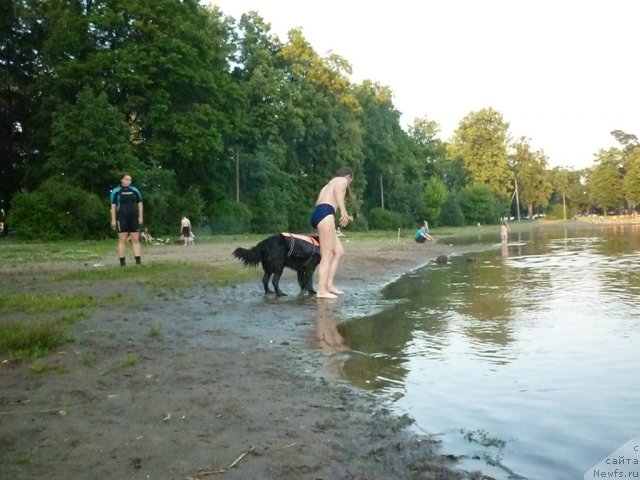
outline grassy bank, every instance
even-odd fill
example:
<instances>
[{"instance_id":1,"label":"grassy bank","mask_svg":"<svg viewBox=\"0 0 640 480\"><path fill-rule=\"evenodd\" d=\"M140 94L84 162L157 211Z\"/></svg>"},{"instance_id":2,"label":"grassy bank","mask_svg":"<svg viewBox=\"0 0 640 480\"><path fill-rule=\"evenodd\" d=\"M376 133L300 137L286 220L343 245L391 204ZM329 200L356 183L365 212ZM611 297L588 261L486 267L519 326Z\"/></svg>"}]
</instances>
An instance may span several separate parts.
<instances>
[{"instance_id":1,"label":"grassy bank","mask_svg":"<svg viewBox=\"0 0 640 480\"><path fill-rule=\"evenodd\" d=\"M197 284L218 287L245 280L252 272L235 263L216 267L206 262L158 258L140 265L121 268L113 263L116 246L114 241L92 241L22 242L11 238L0 240L0 290L7 293L0 296L0 357L15 360L44 357L50 352L74 340L69 327L73 323L80 322L93 311L118 306L139 304L181 293L184 289ZM210 238L207 243L237 244L236 238ZM160 246L143 247L163 250L171 247ZM111 260L112 266L104 266L105 259Z\"/></svg>"},{"instance_id":2,"label":"grassy bank","mask_svg":"<svg viewBox=\"0 0 640 480\"><path fill-rule=\"evenodd\" d=\"M0 238L0 272L3 267L22 266L43 263L70 262L91 264L113 255L117 244L115 239L96 241L63 241L41 242L24 242L14 237ZM599 218L582 217L577 220L559 221L548 221L544 220L513 222L509 224L512 232L522 232L537 228L545 228L559 225L628 223L635 221L630 217L617 217ZM386 231L376 230L364 232L351 232L346 229L347 238L351 241L359 241L398 238L404 241L412 239L418 226L414 229L401 229L397 231ZM266 234L239 234L214 236L198 235L198 244L214 244L234 246L241 242L255 243L264 238ZM478 234L478 230L499 232L499 225L484 225L479 226L451 227L447 226L431 229L436 238L443 239L454 236L465 236ZM162 246L150 247L143 244L143 248L162 248ZM170 240L176 245L176 238Z\"/></svg>"},{"instance_id":3,"label":"grassy bank","mask_svg":"<svg viewBox=\"0 0 640 480\"><path fill-rule=\"evenodd\" d=\"M143 264L121 268L116 264L116 239L97 241L21 242L14 238L0 238L0 290L9 293L0 297L0 356L14 358L39 357L73 339L68 333L70 323L81 321L94 311L117 305L141 304L181 294L185 289L195 285L205 285L213 288L237 284L256 277L256 270L244 268L230 253L239 245L252 245L264 238L264 233L232 236L198 236L198 244L185 250L178 244L143 245ZM359 242L386 244L390 241L412 244L415 229L395 231L344 232L351 248ZM432 234L438 242L445 243L452 237L463 237L494 233L498 242L499 229L497 225L460 227L443 227L432 229ZM510 224L512 233L593 222L593 218L566 222L534 221L514 222ZM598 219L596 225L607 225Z\"/></svg>"}]
</instances>

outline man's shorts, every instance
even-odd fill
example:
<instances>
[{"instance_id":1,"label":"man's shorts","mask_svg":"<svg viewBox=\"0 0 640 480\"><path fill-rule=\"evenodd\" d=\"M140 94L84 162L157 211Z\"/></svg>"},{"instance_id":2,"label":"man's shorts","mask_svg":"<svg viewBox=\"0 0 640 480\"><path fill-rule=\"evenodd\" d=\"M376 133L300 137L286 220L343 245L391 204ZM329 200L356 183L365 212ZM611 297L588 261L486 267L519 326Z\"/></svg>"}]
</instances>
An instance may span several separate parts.
<instances>
[{"instance_id":1,"label":"man's shorts","mask_svg":"<svg viewBox=\"0 0 640 480\"><path fill-rule=\"evenodd\" d=\"M138 233L139 229L139 226L137 214L132 215L126 215L118 216L117 227L119 233Z\"/></svg>"}]
</instances>

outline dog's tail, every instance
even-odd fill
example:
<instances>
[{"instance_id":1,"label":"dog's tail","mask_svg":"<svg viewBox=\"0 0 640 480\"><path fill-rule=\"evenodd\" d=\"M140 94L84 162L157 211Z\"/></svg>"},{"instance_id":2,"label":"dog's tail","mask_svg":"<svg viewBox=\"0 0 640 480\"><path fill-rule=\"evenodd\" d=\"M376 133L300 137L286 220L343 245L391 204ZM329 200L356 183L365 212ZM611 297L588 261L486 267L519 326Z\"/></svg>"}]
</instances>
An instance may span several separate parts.
<instances>
[{"instance_id":1,"label":"dog's tail","mask_svg":"<svg viewBox=\"0 0 640 480\"><path fill-rule=\"evenodd\" d=\"M245 266L250 266L254 267L260 264L262 257L262 252L257 245L249 249L241 248L236 248L233 253L234 257L242 261Z\"/></svg>"}]
</instances>

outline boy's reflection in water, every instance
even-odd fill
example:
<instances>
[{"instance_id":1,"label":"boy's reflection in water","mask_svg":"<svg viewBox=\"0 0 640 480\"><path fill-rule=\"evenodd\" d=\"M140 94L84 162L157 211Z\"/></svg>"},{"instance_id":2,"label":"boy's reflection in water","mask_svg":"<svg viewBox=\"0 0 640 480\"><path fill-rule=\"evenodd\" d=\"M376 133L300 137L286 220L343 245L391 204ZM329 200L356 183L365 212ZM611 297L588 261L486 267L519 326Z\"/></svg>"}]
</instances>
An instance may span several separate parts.
<instances>
[{"instance_id":1,"label":"boy's reflection in water","mask_svg":"<svg viewBox=\"0 0 640 480\"><path fill-rule=\"evenodd\" d=\"M349 352L349 348L345 342L343 337L338 330L334 310L336 306L336 300L322 299L315 302L316 313L315 320L315 332L314 345L324 353L331 356L327 360L322 372L331 376L344 377L343 372L344 365L348 357L347 355L335 355Z\"/></svg>"},{"instance_id":2,"label":"boy's reflection in water","mask_svg":"<svg viewBox=\"0 0 640 480\"><path fill-rule=\"evenodd\" d=\"M316 302L316 316L315 320L316 334L316 340L319 348L328 353L339 352L348 350L343 337L338 331L334 311L336 302L329 300L323 299Z\"/></svg>"}]
</instances>

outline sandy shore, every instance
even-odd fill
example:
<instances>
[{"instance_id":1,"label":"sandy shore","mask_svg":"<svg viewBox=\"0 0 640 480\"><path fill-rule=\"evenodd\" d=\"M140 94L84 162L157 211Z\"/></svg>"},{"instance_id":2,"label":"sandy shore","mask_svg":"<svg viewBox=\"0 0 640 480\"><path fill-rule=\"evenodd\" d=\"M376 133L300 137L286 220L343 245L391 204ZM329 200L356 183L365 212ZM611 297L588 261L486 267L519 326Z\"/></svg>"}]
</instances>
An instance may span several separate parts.
<instances>
[{"instance_id":1,"label":"sandy shore","mask_svg":"<svg viewBox=\"0 0 640 480\"><path fill-rule=\"evenodd\" d=\"M423 245L391 239L350 242L345 238L346 253L337 281L347 294L337 300L320 300L299 294L294 272L286 272L280 285L289 296L278 298L263 295L259 268L251 281L223 288L195 287L169 295L140 290L137 304L98 310L72 326L75 342L46 358L47 371L36 375L29 361L16 362L3 358L0 367L3 388L0 398L0 478L97 479L426 479L487 478L457 470L455 459L440 451L435 439L416 435L410 428L411 418L395 416L382 400L340 379L340 357L349 354L348 343L339 336L340 324L376 308L374 299L383 285L440 255L456 253L454 247L433 243ZM220 265L233 264L232 249L252 246L251 242L232 244L204 244L186 248L179 246L144 247L144 262L176 259ZM104 260L108 267L117 265L115 256ZM83 290L102 289L102 285L82 285Z\"/></svg>"}]
</instances>

